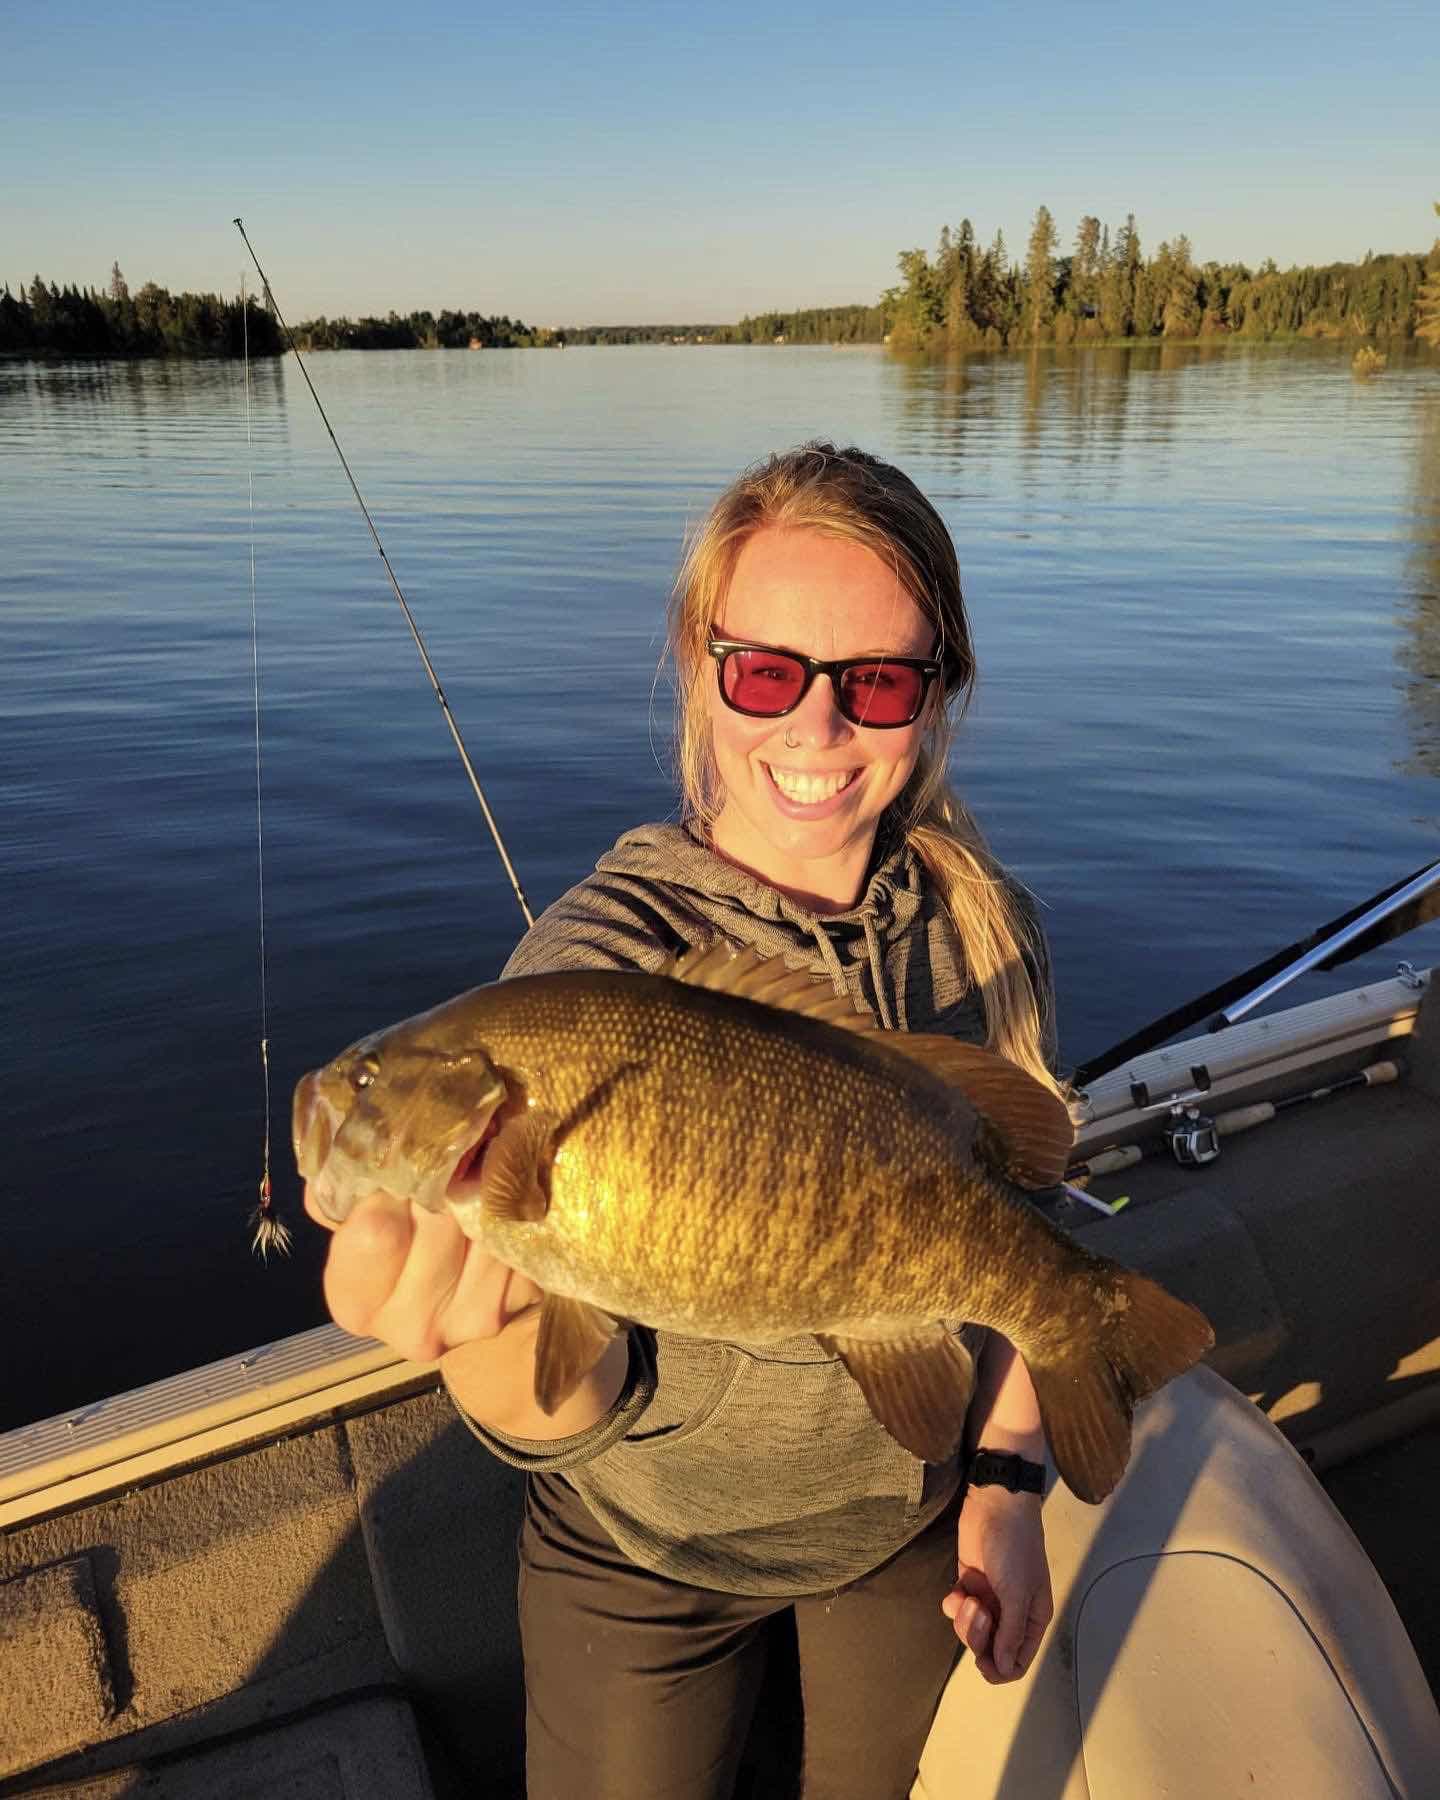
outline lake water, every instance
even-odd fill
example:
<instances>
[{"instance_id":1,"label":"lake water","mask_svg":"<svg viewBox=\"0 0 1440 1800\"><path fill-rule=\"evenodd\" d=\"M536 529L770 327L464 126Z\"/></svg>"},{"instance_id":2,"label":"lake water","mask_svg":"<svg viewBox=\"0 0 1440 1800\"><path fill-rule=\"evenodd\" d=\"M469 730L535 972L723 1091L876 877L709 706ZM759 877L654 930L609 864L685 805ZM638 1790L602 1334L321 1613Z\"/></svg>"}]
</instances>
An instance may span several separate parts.
<instances>
[{"instance_id":1,"label":"lake water","mask_svg":"<svg viewBox=\"0 0 1440 1800\"><path fill-rule=\"evenodd\" d=\"M739 467L769 449L824 434L890 455L933 497L958 541L982 676L953 770L999 850L1043 899L1055 954L1065 1055L1074 1063L1436 855L1440 799L1440 362L1401 354L1380 380L1361 384L1332 348L1149 348L907 365L877 352L737 348L329 355L309 363L417 616L534 906L578 879L627 825L671 812L669 688L656 680L662 613L683 532ZM0 1263L0 1429L319 1322L322 1236L300 1218L286 1138L292 1082L357 1034L495 976L522 922L369 539L296 366L256 367L248 453L241 369L227 365L0 364L0 953L8 1024L0 1043L5 1241ZM246 1249L261 1152L248 485L252 475L264 723L265 847L278 1200L300 1240L293 1260L262 1267ZM1285 1005L1440 953L1437 927L1286 995Z\"/></svg>"}]
</instances>

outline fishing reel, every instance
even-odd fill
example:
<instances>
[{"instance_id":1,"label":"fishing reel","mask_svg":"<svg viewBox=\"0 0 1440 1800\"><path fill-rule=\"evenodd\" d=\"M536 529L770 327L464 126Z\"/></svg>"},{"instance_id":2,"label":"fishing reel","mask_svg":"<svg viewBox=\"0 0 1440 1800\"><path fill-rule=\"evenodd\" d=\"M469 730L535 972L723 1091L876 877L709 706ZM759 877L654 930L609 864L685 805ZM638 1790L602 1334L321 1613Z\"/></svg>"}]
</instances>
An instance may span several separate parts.
<instances>
[{"instance_id":1,"label":"fishing reel","mask_svg":"<svg viewBox=\"0 0 1440 1800\"><path fill-rule=\"evenodd\" d=\"M1215 1119L1192 1104L1175 1104L1171 1109L1163 1129L1164 1140L1177 1163L1189 1167L1207 1165L1220 1155L1220 1139Z\"/></svg>"}]
</instances>

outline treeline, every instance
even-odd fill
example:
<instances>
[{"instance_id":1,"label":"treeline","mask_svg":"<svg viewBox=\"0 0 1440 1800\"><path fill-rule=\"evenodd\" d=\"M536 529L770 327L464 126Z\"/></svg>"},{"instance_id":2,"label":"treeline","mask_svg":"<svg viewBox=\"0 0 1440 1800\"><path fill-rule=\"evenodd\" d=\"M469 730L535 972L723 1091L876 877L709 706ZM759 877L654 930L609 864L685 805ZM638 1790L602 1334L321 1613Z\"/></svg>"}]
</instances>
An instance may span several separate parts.
<instances>
[{"instance_id":1,"label":"treeline","mask_svg":"<svg viewBox=\"0 0 1440 1800\"><path fill-rule=\"evenodd\" d=\"M560 327L544 334L546 343L578 345L694 344L720 341L721 335L732 327L709 324L651 324L635 325Z\"/></svg>"},{"instance_id":2,"label":"treeline","mask_svg":"<svg viewBox=\"0 0 1440 1800\"><path fill-rule=\"evenodd\" d=\"M724 328L717 341L735 343L835 344L881 342L889 329L890 314L884 301L871 306L854 305L811 309L789 312L776 311L743 318L737 325Z\"/></svg>"},{"instance_id":3,"label":"treeline","mask_svg":"<svg viewBox=\"0 0 1440 1800\"><path fill-rule=\"evenodd\" d=\"M301 350L445 349L534 347L549 342L553 334L530 327L507 316L487 316L474 311L443 310L437 315L424 309L402 316L393 311L384 318L368 316L357 319L320 317L295 326L294 336Z\"/></svg>"},{"instance_id":4,"label":"treeline","mask_svg":"<svg viewBox=\"0 0 1440 1800\"><path fill-rule=\"evenodd\" d=\"M935 253L910 249L898 256L901 281L874 304L763 312L730 325L631 325L539 328L510 317L455 310L305 321L294 332L301 349L517 348L593 344L806 344L887 343L899 351L1017 347L1154 339L1315 337L1396 339L1416 336L1440 347L1440 239L1428 254L1367 255L1362 262L1280 270L1272 260L1253 270L1242 263L1196 262L1188 237L1176 236L1145 256L1133 214L1114 232L1094 216L1083 217L1066 255L1049 208L1038 208L1022 262L1012 259L1001 232L982 247L969 220L942 229ZM17 293L0 289L0 353L123 356L241 354L247 325L251 355L275 355L286 347L276 318L256 303L169 291L149 281L133 294L116 263L105 291L49 285L38 275Z\"/></svg>"},{"instance_id":5,"label":"treeline","mask_svg":"<svg viewBox=\"0 0 1440 1800\"><path fill-rule=\"evenodd\" d=\"M741 319L737 324L675 324L560 327L544 334L545 341L575 345L813 343L880 342L886 327L885 309L879 304L872 307L854 305L789 312L775 311Z\"/></svg>"},{"instance_id":6,"label":"treeline","mask_svg":"<svg viewBox=\"0 0 1440 1800\"><path fill-rule=\"evenodd\" d=\"M1114 233L1093 215L1081 219L1070 254L1063 255L1053 216L1043 205L1036 214L1023 263L1011 261L1002 232L982 248L968 218L955 231L945 226L933 257L920 248L900 253L901 282L883 296L891 347L903 350L990 348L1157 338L1246 337L1425 337L1440 321L1440 241L1427 257L1420 254L1367 255L1363 262L1279 270L1272 260L1253 270L1241 263L1196 262L1187 236L1163 242L1146 258L1133 214Z\"/></svg>"},{"instance_id":7,"label":"treeline","mask_svg":"<svg viewBox=\"0 0 1440 1800\"><path fill-rule=\"evenodd\" d=\"M246 305L211 294L172 293L150 281L133 293L116 263L105 291L46 283L38 274L16 294L7 285L0 292L0 354L133 357L150 356L241 356L248 327L250 354L267 357L285 348L275 318L251 299Z\"/></svg>"}]
</instances>

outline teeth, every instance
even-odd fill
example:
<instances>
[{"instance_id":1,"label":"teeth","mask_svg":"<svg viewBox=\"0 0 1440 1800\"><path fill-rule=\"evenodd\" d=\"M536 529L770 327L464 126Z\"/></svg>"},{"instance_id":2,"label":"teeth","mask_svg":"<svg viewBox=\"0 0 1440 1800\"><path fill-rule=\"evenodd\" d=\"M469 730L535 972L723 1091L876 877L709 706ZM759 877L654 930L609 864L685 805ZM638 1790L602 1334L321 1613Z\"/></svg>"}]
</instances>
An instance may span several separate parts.
<instances>
[{"instance_id":1,"label":"teeth","mask_svg":"<svg viewBox=\"0 0 1440 1800\"><path fill-rule=\"evenodd\" d=\"M854 778L854 771L826 776L795 773L770 767L769 772L776 786L787 799L800 804L817 804L830 798L848 786Z\"/></svg>"}]
</instances>

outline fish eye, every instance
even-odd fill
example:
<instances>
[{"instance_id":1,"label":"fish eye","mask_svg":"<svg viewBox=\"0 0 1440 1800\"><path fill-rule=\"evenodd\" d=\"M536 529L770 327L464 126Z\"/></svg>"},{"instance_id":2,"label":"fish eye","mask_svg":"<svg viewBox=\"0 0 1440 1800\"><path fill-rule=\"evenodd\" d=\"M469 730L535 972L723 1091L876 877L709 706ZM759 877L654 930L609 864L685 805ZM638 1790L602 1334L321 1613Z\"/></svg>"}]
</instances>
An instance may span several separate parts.
<instances>
[{"instance_id":1,"label":"fish eye","mask_svg":"<svg viewBox=\"0 0 1440 1800\"><path fill-rule=\"evenodd\" d=\"M380 1072L380 1060L374 1053L370 1053L353 1066L349 1076L352 1087L358 1091L368 1087L375 1081Z\"/></svg>"}]
</instances>

